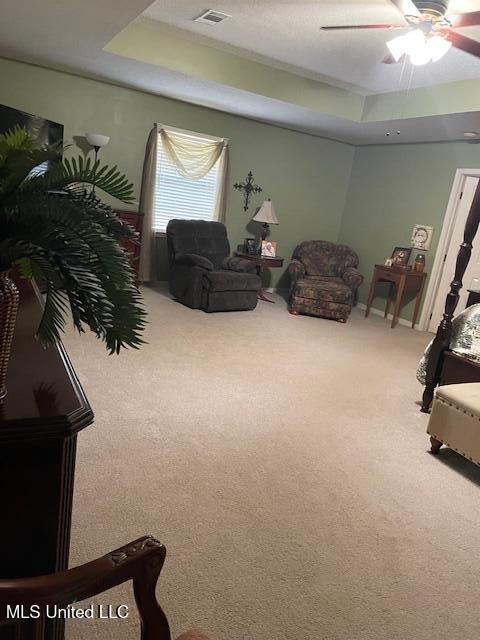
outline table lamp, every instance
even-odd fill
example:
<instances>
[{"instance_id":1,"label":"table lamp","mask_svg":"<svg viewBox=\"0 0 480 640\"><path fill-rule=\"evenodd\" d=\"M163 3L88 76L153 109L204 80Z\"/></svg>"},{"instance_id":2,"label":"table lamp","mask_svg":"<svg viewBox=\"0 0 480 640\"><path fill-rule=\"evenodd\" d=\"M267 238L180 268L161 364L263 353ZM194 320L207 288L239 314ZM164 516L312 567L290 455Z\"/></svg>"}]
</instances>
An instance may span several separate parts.
<instances>
[{"instance_id":1,"label":"table lamp","mask_svg":"<svg viewBox=\"0 0 480 640\"><path fill-rule=\"evenodd\" d=\"M262 203L261 207L253 218L253 220L263 223L261 233L261 239L264 240L266 239L269 229L269 224L279 224L271 199L268 199Z\"/></svg>"}]
</instances>

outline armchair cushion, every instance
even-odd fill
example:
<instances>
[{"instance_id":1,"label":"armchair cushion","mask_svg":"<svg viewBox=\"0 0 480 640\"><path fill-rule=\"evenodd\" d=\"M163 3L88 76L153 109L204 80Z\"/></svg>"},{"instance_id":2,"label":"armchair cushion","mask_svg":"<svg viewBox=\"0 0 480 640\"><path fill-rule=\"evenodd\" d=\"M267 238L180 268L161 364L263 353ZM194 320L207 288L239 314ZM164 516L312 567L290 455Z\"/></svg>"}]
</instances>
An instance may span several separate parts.
<instances>
[{"instance_id":1,"label":"armchair cushion","mask_svg":"<svg viewBox=\"0 0 480 640\"><path fill-rule=\"evenodd\" d=\"M246 273L256 273L256 267L254 262L244 259L240 257L233 256L229 256L224 259L222 265L222 269Z\"/></svg>"},{"instance_id":2,"label":"armchair cushion","mask_svg":"<svg viewBox=\"0 0 480 640\"><path fill-rule=\"evenodd\" d=\"M292 257L302 262L304 266L307 275L316 275L338 277L342 277L343 272L349 267L356 267L358 264L358 257L352 249L346 245L338 244L326 241L306 241L297 246Z\"/></svg>"},{"instance_id":3,"label":"armchair cushion","mask_svg":"<svg viewBox=\"0 0 480 640\"><path fill-rule=\"evenodd\" d=\"M261 286L260 279L256 274L235 272L235 271L222 270L205 273L203 277L203 287L210 292L251 291L257 292Z\"/></svg>"},{"instance_id":4,"label":"armchair cushion","mask_svg":"<svg viewBox=\"0 0 480 640\"><path fill-rule=\"evenodd\" d=\"M230 254L230 246L225 225L217 222L211 222L200 220L178 220L174 219L169 221L167 228L167 242L170 264L174 263L178 260L178 256L189 254L200 255L210 260L213 264L215 268L219 268L224 258Z\"/></svg>"},{"instance_id":5,"label":"armchair cushion","mask_svg":"<svg viewBox=\"0 0 480 640\"><path fill-rule=\"evenodd\" d=\"M213 271L214 266L211 260L203 256L195 254L185 254L176 256L176 262L188 266L196 266L200 267L209 271Z\"/></svg>"},{"instance_id":6,"label":"armchair cushion","mask_svg":"<svg viewBox=\"0 0 480 640\"><path fill-rule=\"evenodd\" d=\"M348 267L341 276L346 285L349 286L352 291L355 291L362 283L364 279L363 275L359 271L353 267Z\"/></svg>"},{"instance_id":7,"label":"armchair cushion","mask_svg":"<svg viewBox=\"0 0 480 640\"><path fill-rule=\"evenodd\" d=\"M351 304L352 298L352 290L345 284L341 278L317 276L307 276L297 281L295 292L295 297L305 298L318 301L333 302L344 304Z\"/></svg>"}]
</instances>

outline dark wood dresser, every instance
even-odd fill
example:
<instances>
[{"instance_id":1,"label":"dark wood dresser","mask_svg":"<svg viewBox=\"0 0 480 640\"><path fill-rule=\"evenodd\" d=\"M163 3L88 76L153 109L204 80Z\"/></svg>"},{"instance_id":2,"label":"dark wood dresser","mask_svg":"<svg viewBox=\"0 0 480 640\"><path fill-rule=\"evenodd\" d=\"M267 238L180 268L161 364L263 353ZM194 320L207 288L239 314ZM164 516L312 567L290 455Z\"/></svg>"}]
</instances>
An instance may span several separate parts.
<instances>
[{"instance_id":1,"label":"dark wood dresser","mask_svg":"<svg viewBox=\"0 0 480 640\"><path fill-rule=\"evenodd\" d=\"M440 385L455 384L474 382L480 382L480 363L469 359L449 351L445 352L442 367Z\"/></svg>"},{"instance_id":2,"label":"dark wood dresser","mask_svg":"<svg viewBox=\"0 0 480 640\"><path fill-rule=\"evenodd\" d=\"M143 224L144 214L138 212L132 211L116 210L116 214L133 228L137 235L136 239L122 239L121 244L130 255L131 265L135 272L137 285L139 281L139 266L142 237Z\"/></svg>"},{"instance_id":3,"label":"dark wood dresser","mask_svg":"<svg viewBox=\"0 0 480 640\"><path fill-rule=\"evenodd\" d=\"M0 490L1 508L0 531L0 578L26 577L51 573L68 568L71 516L75 466L77 433L93 422L93 414L62 344L45 349L33 338L42 313L42 302L31 282L18 279L17 284L20 290L20 303L7 379L7 395L0 407ZM48 640L60 640L63 636L63 622L48 620L45 636ZM16 638L12 627L1 626L0 640Z\"/></svg>"},{"instance_id":4,"label":"dark wood dresser","mask_svg":"<svg viewBox=\"0 0 480 640\"><path fill-rule=\"evenodd\" d=\"M469 289L468 292L469 294L466 306L466 309L474 304L476 304L480 303L480 291L476 290Z\"/></svg>"}]
</instances>

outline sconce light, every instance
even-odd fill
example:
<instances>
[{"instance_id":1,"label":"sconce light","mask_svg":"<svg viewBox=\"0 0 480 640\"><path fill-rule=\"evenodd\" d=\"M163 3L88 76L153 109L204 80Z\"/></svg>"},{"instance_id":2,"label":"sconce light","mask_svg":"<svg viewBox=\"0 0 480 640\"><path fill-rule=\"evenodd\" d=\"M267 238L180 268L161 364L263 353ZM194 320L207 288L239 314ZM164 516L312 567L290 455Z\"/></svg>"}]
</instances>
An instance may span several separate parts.
<instances>
[{"instance_id":1,"label":"sconce light","mask_svg":"<svg viewBox=\"0 0 480 640\"><path fill-rule=\"evenodd\" d=\"M108 144L110 137L102 134L92 133L85 133L85 137L88 143L94 148L95 152L95 163L98 158L98 153L100 149Z\"/></svg>"}]
</instances>

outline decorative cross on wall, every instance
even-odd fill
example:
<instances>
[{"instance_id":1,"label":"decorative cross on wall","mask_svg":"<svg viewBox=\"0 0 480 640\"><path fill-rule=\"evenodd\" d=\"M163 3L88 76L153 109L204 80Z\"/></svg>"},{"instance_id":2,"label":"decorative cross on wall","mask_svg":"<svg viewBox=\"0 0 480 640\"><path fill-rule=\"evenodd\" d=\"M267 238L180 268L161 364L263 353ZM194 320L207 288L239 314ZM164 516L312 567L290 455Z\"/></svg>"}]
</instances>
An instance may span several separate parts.
<instances>
[{"instance_id":1,"label":"decorative cross on wall","mask_svg":"<svg viewBox=\"0 0 480 640\"><path fill-rule=\"evenodd\" d=\"M246 182L242 183L238 183L238 182L233 185L236 190L243 191L244 205L243 209L246 213L249 207L249 201L252 194L262 192L262 188L254 183L253 176L252 172L250 171L247 176Z\"/></svg>"}]
</instances>

